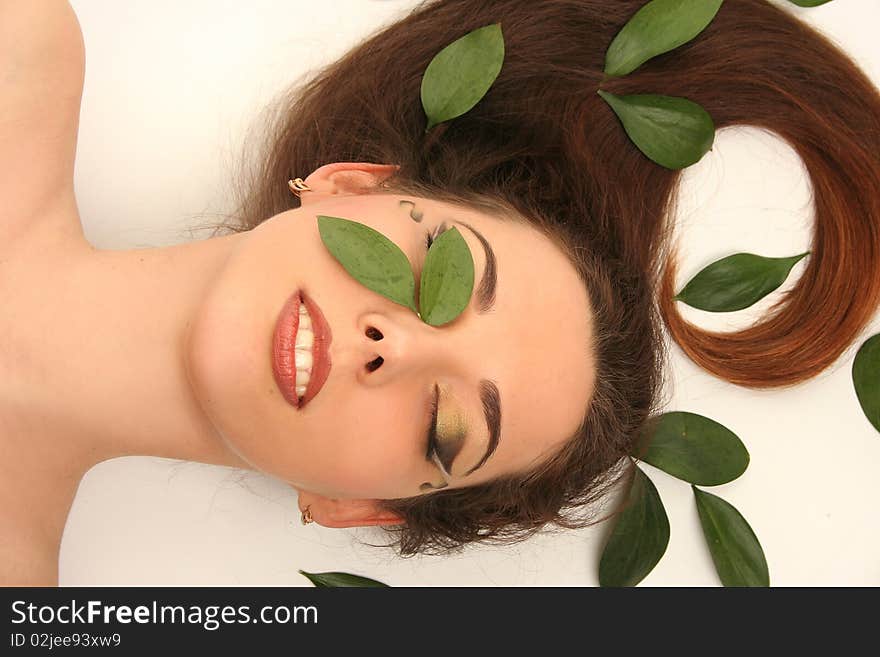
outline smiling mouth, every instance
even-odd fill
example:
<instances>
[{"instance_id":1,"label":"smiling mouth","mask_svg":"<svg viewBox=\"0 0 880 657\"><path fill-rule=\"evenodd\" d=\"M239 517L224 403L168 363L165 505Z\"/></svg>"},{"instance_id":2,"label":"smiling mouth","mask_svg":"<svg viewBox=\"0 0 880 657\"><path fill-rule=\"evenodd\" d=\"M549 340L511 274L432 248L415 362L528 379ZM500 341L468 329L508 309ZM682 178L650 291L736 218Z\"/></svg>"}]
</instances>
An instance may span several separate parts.
<instances>
[{"instance_id":1,"label":"smiling mouth","mask_svg":"<svg viewBox=\"0 0 880 657\"><path fill-rule=\"evenodd\" d=\"M332 335L330 328L320 308L308 294L299 289L287 299L276 320L272 345L272 368L276 383L286 401L296 408L301 409L319 393L328 377L331 366L329 351Z\"/></svg>"}]
</instances>

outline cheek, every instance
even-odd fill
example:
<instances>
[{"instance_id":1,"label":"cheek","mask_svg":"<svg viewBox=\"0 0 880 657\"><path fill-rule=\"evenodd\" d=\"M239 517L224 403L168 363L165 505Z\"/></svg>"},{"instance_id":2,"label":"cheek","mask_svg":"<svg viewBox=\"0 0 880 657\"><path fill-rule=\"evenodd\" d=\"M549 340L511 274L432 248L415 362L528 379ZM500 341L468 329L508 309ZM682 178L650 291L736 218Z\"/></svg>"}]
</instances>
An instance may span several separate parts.
<instances>
[{"instance_id":1,"label":"cheek","mask_svg":"<svg viewBox=\"0 0 880 657\"><path fill-rule=\"evenodd\" d=\"M295 439L304 459L294 467L307 479L313 491L340 497L371 498L385 499L412 494L419 484L417 448L414 444L413 426L391 410L377 409L374 403L351 401L343 411L337 411L314 417L314 428Z\"/></svg>"}]
</instances>

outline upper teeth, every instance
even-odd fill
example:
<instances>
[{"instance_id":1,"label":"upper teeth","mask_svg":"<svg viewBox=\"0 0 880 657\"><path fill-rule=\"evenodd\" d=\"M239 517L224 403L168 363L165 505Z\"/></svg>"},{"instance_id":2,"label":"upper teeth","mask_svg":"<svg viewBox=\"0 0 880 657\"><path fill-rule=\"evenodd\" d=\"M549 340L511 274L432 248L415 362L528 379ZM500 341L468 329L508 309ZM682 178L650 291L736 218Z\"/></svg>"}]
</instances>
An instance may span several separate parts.
<instances>
[{"instance_id":1,"label":"upper teeth","mask_svg":"<svg viewBox=\"0 0 880 657\"><path fill-rule=\"evenodd\" d=\"M304 395L309 381L313 362L312 349L314 341L314 334L311 327L311 320L305 305L301 303L299 310L299 324L295 339L296 393L299 397Z\"/></svg>"}]
</instances>

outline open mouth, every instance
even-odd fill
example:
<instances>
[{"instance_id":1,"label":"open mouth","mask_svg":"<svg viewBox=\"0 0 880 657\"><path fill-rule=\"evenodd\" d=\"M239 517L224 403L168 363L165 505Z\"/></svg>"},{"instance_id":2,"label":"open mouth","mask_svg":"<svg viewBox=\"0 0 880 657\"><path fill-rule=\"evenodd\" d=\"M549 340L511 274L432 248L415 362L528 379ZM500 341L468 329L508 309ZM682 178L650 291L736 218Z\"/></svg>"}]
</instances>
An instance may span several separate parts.
<instances>
[{"instance_id":1,"label":"open mouth","mask_svg":"<svg viewBox=\"0 0 880 657\"><path fill-rule=\"evenodd\" d=\"M300 289L289 297L280 311L275 325L272 347L272 367L277 386L286 400L296 408L301 409L320 391L328 377L331 366L329 351L332 335L328 324L320 308L309 295Z\"/></svg>"}]
</instances>

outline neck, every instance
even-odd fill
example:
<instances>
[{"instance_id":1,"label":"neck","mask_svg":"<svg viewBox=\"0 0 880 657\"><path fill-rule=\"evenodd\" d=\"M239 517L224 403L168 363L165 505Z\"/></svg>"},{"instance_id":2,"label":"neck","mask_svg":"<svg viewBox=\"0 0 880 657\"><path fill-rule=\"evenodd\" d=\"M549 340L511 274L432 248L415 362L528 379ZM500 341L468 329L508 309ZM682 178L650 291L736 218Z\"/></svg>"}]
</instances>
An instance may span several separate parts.
<instances>
[{"instance_id":1,"label":"neck","mask_svg":"<svg viewBox=\"0 0 880 657\"><path fill-rule=\"evenodd\" d=\"M40 471L76 478L100 461L121 456L148 455L243 468L250 468L227 445L208 420L191 391L183 351L192 316L205 289L242 235L232 235L168 247L119 251L97 250L89 246L57 251L17 270L16 289L10 294L13 311L0 328L13 337L9 349L0 347L0 400L2 404L1 427L16 429L5 434L33 455Z\"/></svg>"}]
</instances>

